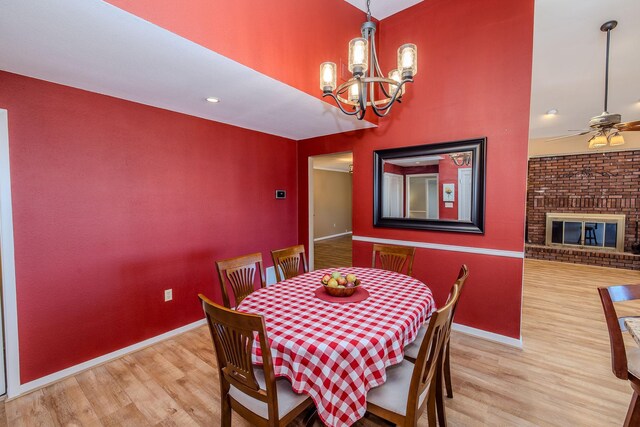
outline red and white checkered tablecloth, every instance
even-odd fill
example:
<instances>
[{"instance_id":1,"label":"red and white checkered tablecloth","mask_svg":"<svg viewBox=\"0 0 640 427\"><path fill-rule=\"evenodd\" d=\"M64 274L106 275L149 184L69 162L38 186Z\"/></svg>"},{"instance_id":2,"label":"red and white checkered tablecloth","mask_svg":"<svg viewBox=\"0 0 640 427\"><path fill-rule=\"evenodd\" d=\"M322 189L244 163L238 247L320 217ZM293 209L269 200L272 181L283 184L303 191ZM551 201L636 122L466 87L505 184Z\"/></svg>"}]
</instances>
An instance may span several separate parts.
<instances>
[{"instance_id":1,"label":"red and white checkered tablecloth","mask_svg":"<svg viewBox=\"0 0 640 427\"><path fill-rule=\"evenodd\" d=\"M310 395L315 403L320 417L327 426L349 426L364 416L366 409L366 393L372 388L384 383L386 379L385 368L403 361L403 347L415 340L418 329L430 316L435 309L435 303L431 292L425 284L408 276L384 270L354 267L336 269L343 273L355 273L370 294L369 298L361 302L345 304L328 303L314 296L314 292L320 285L321 276L334 270L317 270L253 292L238 307L239 311L264 315L276 376L285 376L290 380L295 391ZM259 343L255 340L253 350L253 361L258 364L262 363Z\"/></svg>"}]
</instances>

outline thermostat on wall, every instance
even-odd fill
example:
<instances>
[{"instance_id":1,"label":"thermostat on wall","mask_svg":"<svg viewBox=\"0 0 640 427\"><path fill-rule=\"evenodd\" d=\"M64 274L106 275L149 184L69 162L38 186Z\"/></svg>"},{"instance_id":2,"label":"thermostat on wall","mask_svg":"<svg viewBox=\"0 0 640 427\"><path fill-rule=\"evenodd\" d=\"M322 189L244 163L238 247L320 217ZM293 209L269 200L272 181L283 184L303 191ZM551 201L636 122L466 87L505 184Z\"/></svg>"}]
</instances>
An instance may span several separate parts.
<instances>
[{"instance_id":1,"label":"thermostat on wall","mask_svg":"<svg viewBox=\"0 0 640 427\"><path fill-rule=\"evenodd\" d=\"M286 191L284 190L276 190L275 193L275 198L278 199L285 199L286 197Z\"/></svg>"}]
</instances>

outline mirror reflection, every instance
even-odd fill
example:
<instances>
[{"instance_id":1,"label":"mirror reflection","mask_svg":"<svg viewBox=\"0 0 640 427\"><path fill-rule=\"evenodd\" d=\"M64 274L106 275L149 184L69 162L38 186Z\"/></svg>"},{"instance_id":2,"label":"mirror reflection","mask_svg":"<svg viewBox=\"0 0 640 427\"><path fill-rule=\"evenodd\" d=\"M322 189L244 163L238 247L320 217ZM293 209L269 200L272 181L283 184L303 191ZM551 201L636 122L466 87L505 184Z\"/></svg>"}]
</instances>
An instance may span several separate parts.
<instances>
[{"instance_id":1,"label":"mirror reflection","mask_svg":"<svg viewBox=\"0 0 640 427\"><path fill-rule=\"evenodd\" d=\"M397 218L470 222L472 205L473 151L458 151L448 153L385 159L383 160L382 187L382 218Z\"/></svg>"}]
</instances>

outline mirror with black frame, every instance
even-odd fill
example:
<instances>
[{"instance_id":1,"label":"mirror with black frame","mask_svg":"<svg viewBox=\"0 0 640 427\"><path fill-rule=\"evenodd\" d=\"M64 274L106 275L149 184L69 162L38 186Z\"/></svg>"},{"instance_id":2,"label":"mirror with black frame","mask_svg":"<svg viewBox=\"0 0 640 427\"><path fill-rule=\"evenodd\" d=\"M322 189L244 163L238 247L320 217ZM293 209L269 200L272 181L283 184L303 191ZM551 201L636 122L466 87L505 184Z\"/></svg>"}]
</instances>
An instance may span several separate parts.
<instances>
[{"instance_id":1,"label":"mirror with black frame","mask_svg":"<svg viewBox=\"0 0 640 427\"><path fill-rule=\"evenodd\" d=\"M468 140L423 145L374 151L374 227L408 228L473 233L484 233L484 198L486 137Z\"/></svg>"}]
</instances>

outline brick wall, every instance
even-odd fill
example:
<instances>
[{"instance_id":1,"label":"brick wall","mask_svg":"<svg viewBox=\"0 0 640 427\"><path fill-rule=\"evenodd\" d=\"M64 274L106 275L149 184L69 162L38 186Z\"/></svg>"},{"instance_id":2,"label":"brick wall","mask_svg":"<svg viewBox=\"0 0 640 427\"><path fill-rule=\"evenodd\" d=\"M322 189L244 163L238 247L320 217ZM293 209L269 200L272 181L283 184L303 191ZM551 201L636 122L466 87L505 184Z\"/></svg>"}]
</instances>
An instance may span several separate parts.
<instances>
[{"instance_id":1,"label":"brick wall","mask_svg":"<svg viewBox=\"0 0 640 427\"><path fill-rule=\"evenodd\" d=\"M533 158L529 160L527 203L527 243L535 245L545 245L546 212L575 213L626 214L624 247L627 252L631 250L631 245L635 240L635 228L640 206L640 150L627 151ZM608 258L600 256L585 256L583 252L562 253L563 261L575 256L574 262L584 262L601 265L607 264L597 261ZM553 251L527 248L527 257L550 259ZM632 259L637 265L638 259Z\"/></svg>"}]
</instances>

